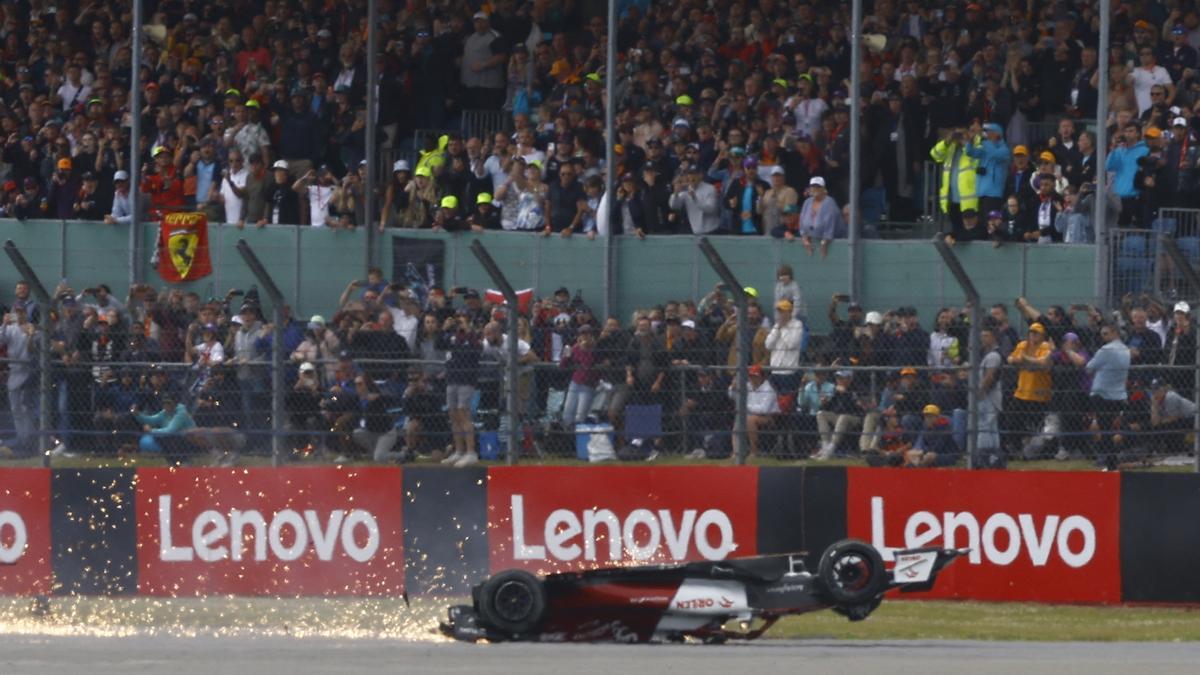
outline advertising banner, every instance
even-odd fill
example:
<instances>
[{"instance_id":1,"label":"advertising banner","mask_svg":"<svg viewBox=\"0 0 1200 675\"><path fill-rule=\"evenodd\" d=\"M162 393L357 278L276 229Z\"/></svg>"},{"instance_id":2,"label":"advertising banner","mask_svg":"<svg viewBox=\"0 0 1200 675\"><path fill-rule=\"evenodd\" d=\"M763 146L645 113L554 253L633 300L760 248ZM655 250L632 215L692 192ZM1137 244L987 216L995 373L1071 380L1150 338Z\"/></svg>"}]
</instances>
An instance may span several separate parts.
<instances>
[{"instance_id":1,"label":"advertising banner","mask_svg":"<svg viewBox=\"0 0 1200 675\"><path fill-rule=\"evenodd\" d=\"M622 564L666 563L689 560L714 560L755 555L757 546L757 469L749 467L603 467L491 468L488 474L488 536L492 571L515 567L546 573Z\"/></svg>"},{"instance_id":2,"label":"advertising banner","mask_svg":"<svg viewBox=\"0 0 1200 675\"><path fill-rule=\"evenodd\" d=\"M1122 472L1121 477L1121 554L1122 600L1131 602L1200 603L1200 516L1200 475L1152 472Z\"/></svg>"},{"instance_id":3,"label":"advertising banner","mask_svg":"<svg viewBox=\"0 0 1200 675\"><path fill-rule=\"evenodd\" d=\"M943 571L934 590L919 597L1017 601L1115 603L1121 600L1119 535L1120 476L1107 473L1020 472L849 468L848 472L847 509L849 535L873 543L888 560L895 549L928 546L971 549L970 554Z\"/></svg>"},{"instance_id":4,"label":"advertising banner","mask_svg":"<svg viewBox=\"0 0 1200 675\"><path fill-rule=\"evenodd\" d=\"M151 595L186 596L218 594L257 595L399 595L404 589L404 565L402 507L402 476L400 468L325 468L193 469L139 469L137 491L139 592Z\"/></svg>"},{"instance_id":5,"label":"advertising banner","mask_svg":"<svg viewBox=\"0 0 1200 675\"><path fill-rule=\"evenodd\" d=\"M50 471L45 469L7 469L0 472L0 595L25 595L48 594L53 584L50 517Z\"/></svg>"}]
</instances>

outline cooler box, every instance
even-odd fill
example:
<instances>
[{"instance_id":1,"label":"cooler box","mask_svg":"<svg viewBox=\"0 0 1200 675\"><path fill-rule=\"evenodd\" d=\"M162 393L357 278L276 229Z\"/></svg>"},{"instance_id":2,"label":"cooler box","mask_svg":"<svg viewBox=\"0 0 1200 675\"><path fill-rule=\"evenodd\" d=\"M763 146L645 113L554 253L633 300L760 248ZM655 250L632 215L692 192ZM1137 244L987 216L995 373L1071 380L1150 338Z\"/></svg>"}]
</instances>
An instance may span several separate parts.
<instances>
[{"instance_id":1,"label":"cooler box","mask_svg":"<svg viewBox=\"0 0 1200 675\"><path fill-rule=\"evenodd\" d=\"M480 460L497 460L500 456L500 439L498 431L481 431L478 435L478 452Z\"/></svg>"},{"instance_id":2,"label":"cooler box","mask_svg":"<svg viewBox=\"0 0 1200 675\"><path fill-rule=\"evenodd\" d=\"M577 458L583 461L589 461L588 443L592 434L601 433L608 434L610 443L614 442L614 428L609 424L577 424L575 427L575 440L576 444Z\"/></svg>"}]
</instances>

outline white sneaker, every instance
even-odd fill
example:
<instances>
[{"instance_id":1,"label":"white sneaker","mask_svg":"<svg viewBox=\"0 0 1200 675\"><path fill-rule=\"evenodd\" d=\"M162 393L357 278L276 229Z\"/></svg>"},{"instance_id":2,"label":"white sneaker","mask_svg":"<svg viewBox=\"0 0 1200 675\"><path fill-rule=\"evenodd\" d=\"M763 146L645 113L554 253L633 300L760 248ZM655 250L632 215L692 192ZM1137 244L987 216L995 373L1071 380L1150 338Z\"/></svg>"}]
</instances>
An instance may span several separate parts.
<instances>
[{"instance_id":1,"label":"white sneaker","mask_svg":"<svg viewBox=\"0 0 1200 675\"><path fill-rule=\"evenodd\" d=\"M349 463L349 458L344 455L339 455L334 459L334 463L339 465L343 465Z\"/></svg>"},{"instance_id":2,"label":"white sneaker","mask_svg":"<svg viewBox=\"0 0 1200 675\"><path fill-rule=\"evenodd\" d=\"M479 461L478 454L474 452L464 452L453 464L454 468L465 468L477 464Z\"/></svg>"},{"instance_id":3,"label":"white sneaker","mask_svg":"<svg viewBox=\"0 0 1200 675\"><path fill-rule=\"evenodd\" d=\"M79 457L77 453L70 452L65 444L60 443L52 449L48 453L51 458L72 458Z\"/></svg>"},{"instance_id":4,"label":"white sneaker","mask_svg":"<svg viewBox=\"0 0 1200 675\"><path fill-rule=\"evenodd\" d=\"M706 458L706 451L702 448L696 448L689 454L689 458L697 460L704 459Z\"/></svg>"},{"instance_id":5,"label":"white sneaker","mask_svg":"<svg viewBox=\"0 0 1200 675\"><path fill-rule=\"evenodd\" d=\"M1060 461L1065 461L1071 458L1070 452L1065 449L1060 448L1055 456L1055 460Z\"/></svg>"},{"instance_id":6,"label":"white sneaker","mask_svg":"<svg viewBox=\"0 0 1200 675\"><path fill-rule=\"evenodd\" d=\"M820 449L812 458L818 460L828 460L834 455L835 446L830 441L829 443L823 443Z\"/></svg>"},{"instance_id":7,"label":"white sneaker","mask_svg":"<svg viewBox=\"0 0 1200 675\"><path fill-rule=\"evenodd\" d=\"M660 454L658 450L652 450L645 459L646 462L654 462L659 458Z\"/></svg>"},{"instance_id":8,"label":"white sneaker","mask_svg":"<svg viewBox=\"0 0 1200 675\"><path fill-rule=\"evenodd\" d=\"M441 460L441 464L446 465L455 465L462 457L464 453L460 450L455 450L453 453L446 457Z\"/></svg>"}]
</instances>

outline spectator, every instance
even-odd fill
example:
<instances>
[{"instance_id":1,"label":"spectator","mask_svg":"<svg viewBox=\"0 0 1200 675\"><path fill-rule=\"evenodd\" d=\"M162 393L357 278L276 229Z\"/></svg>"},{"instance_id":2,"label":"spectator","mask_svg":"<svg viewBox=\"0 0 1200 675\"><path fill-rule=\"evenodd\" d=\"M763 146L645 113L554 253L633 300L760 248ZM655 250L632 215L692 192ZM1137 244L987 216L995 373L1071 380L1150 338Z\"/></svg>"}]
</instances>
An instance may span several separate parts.
<instances>
[{"instance_id":1,"label":"spectator","mask_svg":"<svg viewBox=\"0 0 1200 675\"><path fill-rule=\"evenodd\" d=\"M467 38L463 46L461 82L466 91L465 109L497 110L502 107L505 97L505 66L508 56L504 50L500 36L491 28L488 13L480 11L473 15L475 32Z\"/></svg>"},{"instance_id":2,"label":"spectator","mask_svg":"<svg viewBox=\"0 0 1200 675\"><path fill-rule=\"evenodd\" d=\"M406 453L393 451L399 440L399 431L396 426L395 416L388 411L393 404L368 375L360 374L355 377L354 383L357 400L361 411L362 425L352 431L352 441L370 454L371 460L377 463L388 462L404 462Z\"/></svg>"},{"instance_id":3,"label":"spectator","mask_svg":"<svg viewBox=\"0 0 1200 675\"><path fill-rule=\"evenodd\" d=\"M575 345L564 346L560 366L571 371L571 380L567 391L562 421L564 429L571 430L576 421L585 419L589 413L596 386L599 382L600 372L596 367L595 336L590 325L579 328Z\"/></svg>"},{"instance_id":4,"label":"spectator","mask_svg":"<svg viewBox=\"0 0 1200 675\"><path fill-rule=\"evenodd\" d=\"M118 170L112 175L115 189L110 213L104 216L104 222L108 224L126 224L132 222L132 210L129 192L129 174L123 170Z\"/></svg>"},{"instance_id":5,"label":"spectator","mask_svg":"<svg viewBox=\"0 0 1200 675\"><path fill-rule=\"evenodd\" d=\"M479 380L482 346L479 334L472 326L466 314L461 313L444 321L441 333L435 347L448 354L445 370L446 378L446 398L453 435L454 452L441 462L459 468L470 466L478 462L478 454L475 447L475 432L472 418L474 397Z\"/></svg>"},{"instance_id":6,"label":"spectator","mask_svg":"<svg viewBox=\"0 0 1200 675\"><path fill-rule=\"evenodd\" d=\"M796 191L785 182L785 173L783 168L777 165L772 167L769 172L771 186L760 198L757 205L759 215L762 219L764 231L774 237L781 238L788 232L793 238L798 229L799 198Z\"/></svg>"},{"instance_id":7,"label":"spectator","mask_svg":"<svg viewBox=\"0 0 1200 675\"><path fill-rule=\"evenodd\" d=\"M1013 411L1014 421L1025 436L1025 447L1029 447L1032 437L1040 428L1047 413L1051 395L1051 358L1052 346L1046 338L1046 329L1043 324L1036 322L1030 325L1027 339L1018 343L1007 359L1008 364L1019 368L1017 386L1013 398Z\"/></svg>"},{"instance_id":8,"label":"spectator","mask_svg":"<svg viewBox=\"0 0 1200 675\"><path fill-rule=\"evenodd\" d=\"M769 364L771 368L770 379L775 391L794 400L800 386L800 376L797 371L807 338L807 332L803 322L793 316L793 305L790 300L784 299L776 303L776 322L768 333L764 345L770 353Z\"/></svg>"},{"instance_id":9,"label":"spectator","mask_svg":"<svg viewBox=\"0 0 1200 675\"><path fill-rule=\"evenodd\" d=\"M1104 344L1086 364L1087 371L1093 375L1090 396L1098 430L1097 440L1100 447L1100 459L1098 463L1111 470L1116 468L1116 458L1113 449L1113 436L1115 425L1124 409L1127 397L1126 384L1130 362L1130 353L1114 326L1106 323L1101 329L1101 338Z\"/></svg>"},{"instance_id":10,"label":"spectator","mask_svg":"<svg viewBox=\"0 0 1200 675\"><path fill-rule=\"evenodd\" d=\"M184 405L176 402L173 398L165 397L161 399L161 409L157 413L149 415L139 413L135 414L136 420L143 425L142 429L144 433L139 441L139 448L142 452L160 454L170 463L182 463L188 454L182 435L197 426Z\"/></svg>"},{"instance_id":11,"label":"spectator","mask_svg":"<svg viewBox=\"0 0 1200 675\"><path fill-rule=\"evenodd\" d=\"M822 260L827 257L830 243L835 238L842 223L841 211L836 203L826 190L824 178L815 175L809 182L808 196L800 210L799 231L802 243L809 255L814 255L814 240L819 241ZM791 239L786 232L784 238Z\"/></svg>"},{"instance_id":12,"label":"spectator","mask_svg":"<svg viewBox=\"0 0 1200 675\"><path fill-rule=\"evenodd\" d=\"M1190 452L1191 448L1185 444L1185 437L1193 428L1197 407L1195 403L1177 393L1164 378L1156 378L1150 385L1151 392L1149 405L1152 452L1165 455Z\"/></svg>"},{"instance_id":13,"label":"spectator","mask_svg":"<svg viewBox=\"0 0 1200 675\"><path fill-rule=\"evenodd\" d=\"M586 195L575 177L573 164L561 164L557 171L557 180L549 185L545 202L547 212L546 223L542 233L547 236L555 232L566 239L580 229L582 220L587 208Z\"/></svg>"},{"instance_id":14,"label":"spectator","mask_svg":"<svg viewBox=\"0 0 1200 675\"><path fill-rule=\"evenodd\" d=\"M985 136L976 138L974 143L967 144L965 148L966 153L978 162L976 186L978 191L978 210L985 213L1001 208L1011 158L1011 154L1003 139L1003 132L999 124L990 122L982 126Z\"/></svg>"},{"instance_id":15,"label":"spectator","mask_svg":"<svg viewBox=\"0 0 1200 675\"><path fill-rule=\"evenodd\" d=\"M259 226L267 224L298 224L300 220L300 209L298 196L290 179L290 174L288 164L285 160L279 160L274 163L272 175L273 180L263 188L264 210L258 221Z\"/></svg>"},{"instance_id":16,"label":"spectator","mask_svg":"<svg viewBox=\"0 0 1200 675\"><path fill-rule=\"evenodd\" d=\"M835 392L817 415L817 420L821 441L821 448L812 458L818 460L827 460L833 458L846 434L857 428L861 430L859 446L865 453L873 448L873 436L877 427L879 415L864 395L852 388L853 372L848 370L840 370L835 373Z\"/></svg>"},{"instance_id":17,"label":"spectator","mask_svg":"<svg viewBox=\"0 0 1200 675\"><path fill-rule=\"evenodd\" d=\"M1143 45L1138 48L1139 65L1126 75L1126 81L1132 85L1136 99L1138 116L1143 115L1153 104L1152 91L1157 85L1160 89L1160 95L1169 102L1175 98L1175 88L1170 75L1166 69L1157 64L1157 58L1153 47L1149 45Z\"/></svg>"},{"instance_id":18,"label":"spectator","mask_svg":"<svg viewBox=\"0 0 1200 675\"><path fill-rule=\"evenodd\" d=\"M910 467L933 467L952 466L957 463L961 452L954 443L951 433L950 420L941 414L941 410L937 405L929 404L923 408L923 424L912 445L906 454L906 465Z\"/></svg>"},{"instance_id":19,"label":"spectator","mask_svg":"<svg viewBox=\"0 0 1200 675\"><path fill-rule=\"evenodd\" d=\"M675 180L669 204L671 209L685 214L692 234L700 235L714 233L720 228L719 208L717 191L712 185L703 180L703 170L699 164L691 164Z\"/></svg>"},{"instance_id":20,"label":"spectator","mask_svg":"<svg viewBox=\"0 0 1200 675\"><path fill-rule=\"evenodd\" d=\"M90 171L82 173L82 184L72 206L71 217L78 220L97 221L101 220L103 216L103 208L100 203L97 191L98 185L98 178Z\"/></svg>"},{"instance_id":21,"label":"spectator","mask_svg":"<svg viewBox=\"0 0 1200 675\"><path fill-rule=\"evenodd\" d=\"M1173 324L1169 330L1164 348L1163 363L1169 366L1193 366L1197 347L1196 334L1190 315L1190 306L1185 300L1176 303L1173 309ZM1191 372L1183 369L1171 369L1166 372L1165 377L1176 391L1188 391L1194 388Z\"/></svg>"},{"instance_id":22,"label":"spectator","mask_svg":"<svg viewBox=\"0 0 1200 675\"><path fill-rule=\"evenodd\" d=\"M940 195L940 209L950 220L951 234L957 237L962 229L961 211L965 209L978 210L979 206L976 184L976 170L979 166L979 161L966 150L970 138L966 129L960 127L949 131L931 150L930 155L935 162L941 166ZM977 133L972 133L970 137L977 136Z\"/></svg>"},{"instance_id":23,"label":"spectator","mask_svg":"<svg viewBox=\"0 0 1200 675\"><path fill-rule=\"evenodd\" d=\"M1112 150L1106 161L1106 171L1116 173L1111 188L1121 200L1121 209L1118 222L1118 227L1128 227L1135 224L1141 227L1140 216L1141 206L1139 200L1140 193L1134 181L1138 168L1139 160L1149 154L1149 147L1140 139L1141 135L1135 125L1131 124L1123 128L1117 147ZM1159 133L1155 128L1153 132L1149 128L1146 134Z\"/></svg>"},{"instance_id":24,"label":"spectator","mask_svg":"<svg viewBox=\"0 0 1200 675\"><path fill-rule=\"evenodd\" d=\"M748 369L746 415L746 433L748 444L748 457L753 459L758 457L760 434L775 425L776 420L780 413L780 409L776 392L765 375L761 366L755 365ZM731 383L729 390L730 398L736 396L735 384Z\"/></svg>"}]
</instances>

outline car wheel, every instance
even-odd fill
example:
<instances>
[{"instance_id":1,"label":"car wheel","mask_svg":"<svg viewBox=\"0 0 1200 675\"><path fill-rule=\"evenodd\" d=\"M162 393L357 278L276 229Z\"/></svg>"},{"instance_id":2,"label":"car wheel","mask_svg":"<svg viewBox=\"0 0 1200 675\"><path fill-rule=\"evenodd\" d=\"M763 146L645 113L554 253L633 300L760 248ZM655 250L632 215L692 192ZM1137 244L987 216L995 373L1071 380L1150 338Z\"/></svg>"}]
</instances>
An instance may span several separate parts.
<instances>
[{"instance_id":1,"label":"car wheel","mask_svg":"<svg viewBox=\"0 0 1200 675\"><path fill-rule=\"evenodd\" d=\"M840 605L853 605L870 601L885 590L887 583L886 573L881 555L873 546L859 540L843 540L832 545L825 551L819 563L817 575L826 596L834 603Z\"/></svg>"},{"instance_id":2,"label":"car wheel","mask_svg":"<svg viewBox=\"0 0 1200 675\"><path fill-rule=\"evenodd\" d=\"M534 574L521 570L507 570L497 574L484 583L479 594L479 611L486 622L494 628L516 635L536 632L544 618L546 607L546 595L542 583Z\"/></svg>"}]
</instances>

